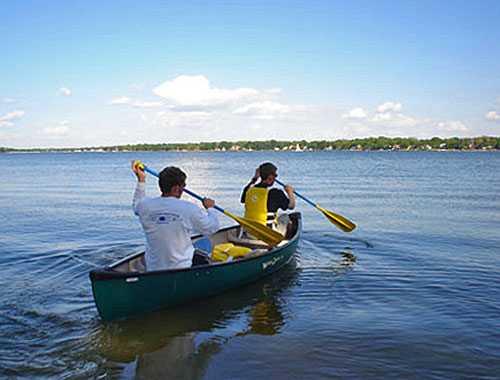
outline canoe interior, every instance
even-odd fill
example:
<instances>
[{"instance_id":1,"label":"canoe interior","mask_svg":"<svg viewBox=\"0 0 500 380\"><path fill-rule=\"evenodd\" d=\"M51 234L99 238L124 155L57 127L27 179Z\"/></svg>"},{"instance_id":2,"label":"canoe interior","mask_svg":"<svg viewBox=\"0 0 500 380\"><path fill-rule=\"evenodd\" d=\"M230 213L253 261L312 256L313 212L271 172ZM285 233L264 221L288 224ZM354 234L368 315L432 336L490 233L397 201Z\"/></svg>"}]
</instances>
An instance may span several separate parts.
<instances>
[{"instance_id":1,"label":"canoe interior","mask_svg":"<svg viewBox=\"0 0 500 380\"><path fill-rule=\"evenodd\" d=\"M206 236L211 242L213 246L225 243L232 243L238 246L243 246L252 249L245 257L225 262L212 262L209 266L224 264L233 261L243 260L262 255L281 247L285 246L297 233L298 224L293 219L294 214L282 214L286 217L281 216L280 223L277 228L286 237L276 248L270 247L264 242L248 236L241 230L241 226L237 225L225 228L210 236ZM107 267L107 269L116 272L137 274L137 272L146 272L145 261L145 252L141 252L129 256ZM202 235L198 235L191 238L193 242L203 237Z\"/></svg>"}]
</instances>

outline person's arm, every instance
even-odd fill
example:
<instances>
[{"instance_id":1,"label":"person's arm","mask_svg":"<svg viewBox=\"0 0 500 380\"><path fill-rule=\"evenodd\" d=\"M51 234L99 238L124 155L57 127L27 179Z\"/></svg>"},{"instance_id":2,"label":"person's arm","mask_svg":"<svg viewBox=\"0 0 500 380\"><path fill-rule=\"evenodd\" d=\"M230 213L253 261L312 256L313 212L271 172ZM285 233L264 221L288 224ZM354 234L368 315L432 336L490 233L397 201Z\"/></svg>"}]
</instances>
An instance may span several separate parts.
<instances>
[{"instance_id":1,"label":"person's arm","mask_svg":"<svg viewBox=\"0 0 500 380\"><path fill-rule=\"evenodd\" d=\"M240 199L240 203L244 204L245 202L246 194L248 190L252 184L253 183L250 183L243 189L242 194Z\"/></svg>"},{"instance_id":2,"label":"person's arm","mask_svg":"<svg viewBox=\"0 0 500 380\"><path fill-rule=\"evenodd\" d=\"M145 183L143 182L139 182L138 180L136 187L133 198L133 202L132 204L134 213L138 216L138 211L137 206L138 202L144 198L145 198Z\"/></svg>"},{"instance_id":3,"label":"person's arm","mask_svg":"<svg viewBox=\"0 0 500 380\"><path fill-rule=\"evenodd\" d=\"M200 233L206 235L210 235L216 233L219 229L219 224L216 212L214 208L215 204L214 200L207 198L203 199L203 204L205 207L207 212L205 214L202 209L195 205L196 209L193 209L192 222L193 227L196 233Z\"/></svg>"},{"instance_id":4,"label":"person's arm","mask_svg":"<svg viewBox=\"0 0 500 380\"><path fill-rule=\"evenodd\" d=\"M292 186L288 185L285 188L285 192L286 192L290 201L288 205L288 209L292 210L295 208L295 204L294 189Z\"/></svg>"},{"instance_id":5,"label":"person's arm","mask_svg":"<svg viewBox=\"0 0 500 380\"><path fill-rule=\"evenodd\" d=\"M138 167L138 166L133 160L131 164L133 170L136 175L138 180L134 194L133 199L133 209L135 214L138 215L137 208L137 204L141 199L145 198L145 178L146 176L144 171Z\"/></svg>"},{"instance_id":6,"label":"person's arm","mask_svg":"<svg viewBox=\"0 0 500 380\"><path fill-rule=\"evenodd\" d=\"M251 186L256 183L260 175L260 173L259 168L257 168L253 177L251 180L243 190L240 200L240 203L245 203L246 193L250 187Z\"/></svg>"},{"instance_id":7,"label":"person's arm","mask_svg":"<svg viewBox=\"0 0 500 380\"><path fill-rule=\"evenodd\" d=\"M268 203L268 207L270 212L274 212L280 209L285 211L288 209L292 210L295 206L295 200L293 192L293 188L290 185L291 190L291 196L286 196L290 194L282 190L274 188L269 191Z\"/></svg>"}]
</instances>

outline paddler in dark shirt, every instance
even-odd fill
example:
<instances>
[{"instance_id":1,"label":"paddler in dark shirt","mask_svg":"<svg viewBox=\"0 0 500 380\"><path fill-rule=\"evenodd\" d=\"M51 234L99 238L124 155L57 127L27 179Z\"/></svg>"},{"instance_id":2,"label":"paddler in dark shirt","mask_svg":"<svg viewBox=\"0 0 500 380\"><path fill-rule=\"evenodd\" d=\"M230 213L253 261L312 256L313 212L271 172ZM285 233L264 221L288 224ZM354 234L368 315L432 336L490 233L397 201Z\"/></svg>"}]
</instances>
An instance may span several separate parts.
<instances>
[{"instance_id":1,"label":"paddler in dark shirt","mask_svg":"<svg viewBox=\"0 0 500 380\"><path fill-rule=\"evenodd\" d=\"M261 164L256 170L255 174L251 181L243 190L240 201L245 204L245 219L256 221L263 224L273 226L277 225L277 213L278 209L287 210L291 210L295 209L294 188L288 184L285 188L285 191L275 188L270 188L274 183L278 175L276 166L269 162ZM258 179L260 175L260 182L254 185Z\"/></svg>"}]
</instances>

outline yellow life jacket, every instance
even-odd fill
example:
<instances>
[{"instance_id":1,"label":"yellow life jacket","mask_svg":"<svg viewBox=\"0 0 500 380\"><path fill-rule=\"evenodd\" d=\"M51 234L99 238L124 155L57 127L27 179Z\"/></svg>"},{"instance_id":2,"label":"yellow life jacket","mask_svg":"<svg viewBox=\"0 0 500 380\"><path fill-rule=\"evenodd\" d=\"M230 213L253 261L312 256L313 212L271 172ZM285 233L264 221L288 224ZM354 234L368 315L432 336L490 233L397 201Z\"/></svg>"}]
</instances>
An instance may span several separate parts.
<instances>
[{"instance_id":1,"label":"yellow life jacket","mask_svg":"<svg viewBox=\"0 0 500 380\"><path fill-rule=\"evenodd\" d=\"M235 259L243 258L253 250L247 247L240 246L236 246L232 243L223 243L215 245L211 255L211 261L215 262L222 261L227 261Z\"/></svg>"},{"instance_id":2,"label":"yellow life jacket","mask_svg":"<svg viewBox=\"0 0 500 380\"><path fill-rule=\"evenodd\" d=\"M259 187L251 187L246 191L245 202L245 219L255 221L264 225L268 224L272 224L277 222L277 212L268 212L267 203L269 191L267 188Z\"/></svg>"}]
</instances>

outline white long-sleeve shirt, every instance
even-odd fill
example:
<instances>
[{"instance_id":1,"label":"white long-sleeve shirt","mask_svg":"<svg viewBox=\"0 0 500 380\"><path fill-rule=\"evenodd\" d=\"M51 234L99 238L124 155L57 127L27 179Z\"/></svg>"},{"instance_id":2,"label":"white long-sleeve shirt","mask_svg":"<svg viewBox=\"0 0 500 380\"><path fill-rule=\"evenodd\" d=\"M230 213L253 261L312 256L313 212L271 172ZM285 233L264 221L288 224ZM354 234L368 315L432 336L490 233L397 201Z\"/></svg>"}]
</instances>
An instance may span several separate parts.
<instances>
[{"instance_id":1,"label":"white long-sleeve shirt","mask_svg":"<svg viewBox=\"0 0 500 380\"><path fill-rule=\"evenodd\" d=\"M147 271L191 267L194 249L190 237L192 233L197 233L207 235L213 234L219 229L219 225L215 209L210 207L206 212L196 204L173 197L145 198L145 183L138 181L133 200L133 207L135 214L139 216L146 238L146 267Z\"/></svg>"}]
</instances>

